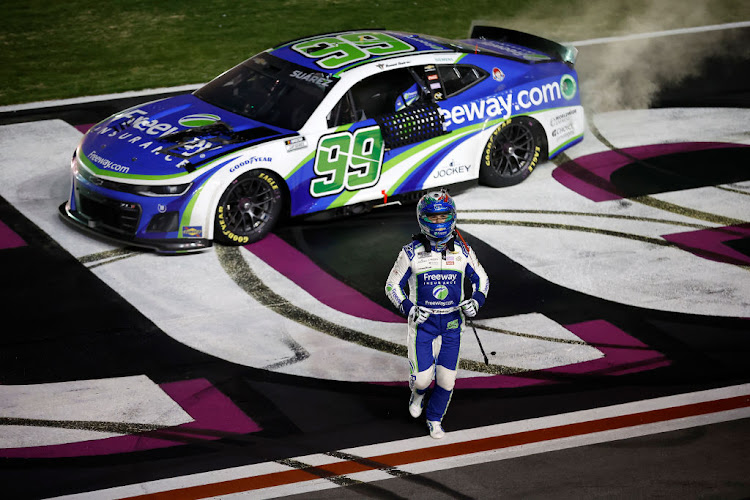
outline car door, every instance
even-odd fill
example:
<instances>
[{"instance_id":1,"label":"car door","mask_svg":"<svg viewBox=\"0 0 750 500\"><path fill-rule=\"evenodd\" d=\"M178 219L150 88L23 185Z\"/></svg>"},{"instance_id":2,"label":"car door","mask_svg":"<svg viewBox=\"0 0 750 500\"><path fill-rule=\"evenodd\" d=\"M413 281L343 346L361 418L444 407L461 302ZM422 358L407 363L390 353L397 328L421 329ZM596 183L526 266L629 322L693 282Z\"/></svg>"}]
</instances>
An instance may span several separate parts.
<instances>
[{"instance_id":1,"label":"car door","mask_svg":"<svg viewBox=\"0 0 750 500\"><path fill-rule=\"evenodd\" d=\"M313 197L340 195L335 205L378 199L393 186L395 174L400 175L397 168L383 179L383 174L397 165L396 158L407 149L431 137L443 134L442 118L424 79L423 69L419 67L386 70L366 78L354 85L339 101L328 116L329 133L320 138L316 153L314 171L316 176L310 183L310 193Z\"/></svg>"}]
</instances>

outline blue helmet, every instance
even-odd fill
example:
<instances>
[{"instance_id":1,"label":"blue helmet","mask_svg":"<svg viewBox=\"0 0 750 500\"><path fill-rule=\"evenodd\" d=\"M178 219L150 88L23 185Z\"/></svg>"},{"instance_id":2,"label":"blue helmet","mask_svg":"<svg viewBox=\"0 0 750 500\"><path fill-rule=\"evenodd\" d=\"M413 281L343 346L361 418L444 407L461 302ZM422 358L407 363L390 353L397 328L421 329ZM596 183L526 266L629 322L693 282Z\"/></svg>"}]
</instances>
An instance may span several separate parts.
<instances>
[{"instance_id":1,"label":"blue helmet","mask_svg":"<svg viewBox=\"0 0 750 500\"><path fill-rule=\"evenodd\" d=\"M447 241L452 236L456 223L456 209L454 201L445 190L426 193L419 201L417 205L417 217L421 232L431 240L437 243L441 243ZM444 222L433 222L428 219L429 215L445 214L447 216Z\"/></svg>"}]
</instances>

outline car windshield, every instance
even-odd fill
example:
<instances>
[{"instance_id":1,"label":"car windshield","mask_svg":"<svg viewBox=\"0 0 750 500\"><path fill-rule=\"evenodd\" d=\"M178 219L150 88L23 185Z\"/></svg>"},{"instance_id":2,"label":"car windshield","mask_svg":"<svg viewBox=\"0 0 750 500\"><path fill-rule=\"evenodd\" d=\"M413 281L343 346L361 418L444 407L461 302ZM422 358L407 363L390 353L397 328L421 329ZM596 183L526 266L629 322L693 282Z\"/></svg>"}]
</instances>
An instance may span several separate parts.
<instances>
[{"instance_id":1,"label":"car windshield","mask_svg":"<svg viewBox=\"0 0 750 500\"><path fill-rule=\"evenodd\" d=\"M299 130L338 80L327 74L315 71L278 58L267 53L262 53L246 61L226 72L193 93L195 96L211 104L240 115L271 125L292 130Z\"/></svg>"}]
</instances>

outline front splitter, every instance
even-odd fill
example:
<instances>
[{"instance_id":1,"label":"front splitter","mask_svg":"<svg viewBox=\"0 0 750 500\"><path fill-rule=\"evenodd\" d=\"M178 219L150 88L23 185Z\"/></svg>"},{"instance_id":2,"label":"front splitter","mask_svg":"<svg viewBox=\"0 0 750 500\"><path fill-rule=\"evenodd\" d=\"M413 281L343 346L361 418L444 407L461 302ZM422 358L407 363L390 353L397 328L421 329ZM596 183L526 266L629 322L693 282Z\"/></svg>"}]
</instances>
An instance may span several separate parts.
<instances>
[{"instance_id":1,"label":"front splitter","mask_svg":"<svg viewBox=\"0 0 750 500\"><path fill-rule=\"evenodd\" d=\"M213 242L205 238L151 239L131 237L108 227L100 224L95 227L90 226L89 220L76 211L70 210L67 202L60 204L58 211L61 217L66 223L87 234L116 243L150 249L160 253L171 254L196 252L211 247Z\"/></svg>"}]
</instances>

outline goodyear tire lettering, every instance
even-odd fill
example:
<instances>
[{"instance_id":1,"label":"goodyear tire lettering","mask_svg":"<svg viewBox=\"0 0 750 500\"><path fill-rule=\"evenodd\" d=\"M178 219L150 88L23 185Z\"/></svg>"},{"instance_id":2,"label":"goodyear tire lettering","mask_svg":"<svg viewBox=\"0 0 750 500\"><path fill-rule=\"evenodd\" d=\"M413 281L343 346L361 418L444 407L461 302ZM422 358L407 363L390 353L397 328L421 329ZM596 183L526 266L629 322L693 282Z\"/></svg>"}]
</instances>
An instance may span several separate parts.
<instances>
[{"instance_id":1,"label":"goodyear tire lettering","mask_svg":"<svg viewBox=\"0 0 750 500\"><path fill-rule=\"evenodd\" d=\"M495 187L511 186L522 182L534 169L545 156L545 143L540 125L532 118L524 116L508 118L498 125L489 136L480 163L479 179L481 183Z\"/></svg>"},{"instance_id":2,"label":"goodyear tire lettering","mask_svg":"<svg viewBox=\"0 0 750 500\"><path fill-rule=\"evenodd\" d=\"M232 181L220 198L215 214L215 237L218 242L230 245L243 245L260 240L271 230L280 216L283 191L273 173L266 171L255 170L243 174ZM248 220L242 221L249 213L248 209L240 206L249 201L253 207L251 216L253 221L251 226L245 225ZM251 199L245 199L246 192L255 193ZM239 234L234 231L239 230Z\"/></svg>"}]
</instances>

